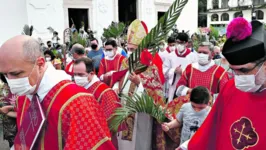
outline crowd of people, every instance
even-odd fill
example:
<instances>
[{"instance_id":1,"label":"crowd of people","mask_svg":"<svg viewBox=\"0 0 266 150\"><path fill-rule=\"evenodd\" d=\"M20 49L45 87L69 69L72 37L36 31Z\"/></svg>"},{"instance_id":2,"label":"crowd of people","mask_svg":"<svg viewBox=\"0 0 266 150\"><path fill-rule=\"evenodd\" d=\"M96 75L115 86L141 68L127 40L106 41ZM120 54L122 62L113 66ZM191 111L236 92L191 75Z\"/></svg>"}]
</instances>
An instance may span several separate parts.
<instances>
[{"instance_id":1,"label":"crowd of people","mask_svg":"<svg viewBox=\"0 0 266 150\"><path fill-rule=\"evenodd\" d=\"M187 33L181 32L176 38L170 37L165 41L161 41L156 48L156 54L152 55L149 49L143 49L140 60L147 68L141 72L130 72L129 62L142 40L148 33L145 23L138 20L133 21L129 27L128 31L126 48L120 47L115 39L108 39L101 48L97 39L91 39L89 50L78 43L71 44L68 55L63 56L59 43L58 33L54 33L52 41L47 41L47 48L43 52L42 46L34 38L24 35L19 35L8 40L0 47L1 99L0 112L3 116L4 132L4 138L9 141L9 146L17 149L23 147L23 138L27 139L29 135L23 133L28 127L32 120L30 116L33 108L39 108L46 118L43 124L35 127L42 130L38 133L32 133L36 138L29 146L34 149L81 149L116 150L183 149L217 150L240 149L253 149L260 150L265 148L266 133L263 126L266 121L262 118L266 113L265 109L266 103L266 62L265 34L264 25L258 21L247 22L244 18L237 17L228 25L226 35L227 39L223 46L217 45L215 41L202 41L196 50L193 46L193 40ZM121 108L126 101L119 96L124 95L131 97L135 95L142 95L144 92L154 99L155 106L161 99L163 104L173 104L180 105L180 109L176 107L174 117L159 123L147 114L137 113L127 118L119 128L117 132L110 130L110 124L117 108ZM36 106L36 101L40 102L40 107Z\"/></svg>"}]
</instances>

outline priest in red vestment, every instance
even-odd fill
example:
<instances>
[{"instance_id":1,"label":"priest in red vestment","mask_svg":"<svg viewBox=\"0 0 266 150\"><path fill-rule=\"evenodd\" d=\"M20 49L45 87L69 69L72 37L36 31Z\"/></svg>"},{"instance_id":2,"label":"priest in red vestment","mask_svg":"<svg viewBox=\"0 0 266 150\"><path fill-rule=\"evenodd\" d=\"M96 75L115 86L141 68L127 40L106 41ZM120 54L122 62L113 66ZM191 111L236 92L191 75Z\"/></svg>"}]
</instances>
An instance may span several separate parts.
<instances>
[{"instance_id":1,"label":"priest in red vestment","mask_svg":"<svg viewBox=\"0 0 266 150\"><path fill-rule=\"evenodd\" d=\"M74 79L77 85L78 85L85 88L90 94L94 95L94 96L99 103L104 112L105 115L108 122L110 121L111 116L120 105L119 103L120 101L118 95L108 86L105 83L101 82L97 76L94 72L93 62L91 59L87 58L81 58L77 60L76 60L74 64ZM118 150L118 148L117 138L115 134L115 133L112 133L112 142Z\"/></svg>"},{"instance_id":2,"label":"priest in red vestment","mask_svg":"<svg viewBox=\"0 0 266 150\"><path fill-rule=\"evenodd\" d=\"M115 40L111 39L105 43L105 51L104 49L105 58L101 60L100 66L99 69L98 76L100 79L102 81L108 85L108 86L112 87L114 83L111 81L111 77L113 73L119 71L120 68L123 60L125 57L118 53L117 52L117 44Z\"/></svg>"},{"instance_id":3,"label":"priest in red vestment","mask_svg":"<svg viewBox=\"0 0 266 150\"><path fill-rule=\"evenodd\" d=\"M198 51L198 61L199 62L188 65L182 75L176 87L177 87L176 95L179 96L184 96L190 93L192 89L198 86L203 86L209 89L214 96L220 92L229 79L227 72L221 67L216 65L212 59L211 44L208 42L204 42L199 46Z\"/></svg>"},{"instance_id":4,"label":"priest in red vestment","mask_svg":"<svg viewBox=\"0 0 266 150\"><path fill-rule=\"evenodd\" d=\"M85 57L85 48L80 44L74 44L71 49L71 53L72 53L73 60L66 65L65 69L66 73L72 76L73 76L73 64L75 60L80 58Z\"/></svg>"},{"instance_id":5,"label":"priest in red vestment","mask_svg":"<svg viewBox=\"0 0 266 150\"><path fill-rule=\"evenodd\" d=\"M188 150L258 150L262 150L266 148L266 133L265 129L266 119L263 118L266 116L266 67L265 37L266 33L263 24L258 21L252 21L251 23L241 17L242 18L236 18L228 25L226 34L227 38L223 48L223 54L230 64L231 69L235 72L235 78L227 83L221 92L209 115L203 124L193 137L188 144Z\"/></svg>"},{"instance_id":6,"label":"priest in red vestment","mask_svg":"<svg viewBox=\"0 0 266 150\"><path fill-rule=\"evenodd\" d=\"M63 71L57 70L51 65L45 63L45 59L38 42L34 39L28 36L22 35L24 36L17 36L5 42L0 49L0 70L5 76L10 87L12 93L23 97L19 98L17 107L18 129L19 140L23 132L21 129L30 125L31 120L27 120L23 117L28 113L28 108L34 104L31 100L37 100L36 97L40 100L41 108L43 110L46 120L39 133L34 134L34 137L38 137L34 143L34 149L40 149L59 150L63 149L67 150L78 149L99 149L97 150L115 149L111 142L110 135L105 116L102 110L94 97L83 88L78 86L69 80L72 78ZM25 140L32 131L32 129L25 133ZM28 125L23 123L29 121Z\"/></svg>"},{"instance_id":7,"label":"priest in red vestment","mask_svg":"<svg viewBox=\"0 0 266 150\"><path fill-rule=\"evenodd\" d=\"M76 60L74 64L74 79L77 85L84 87L87 91L93 95L100 104L104 111L106 118L108 119L110 118L112 114L119 105L118 103L120 102L118 95L110 88L104 83L100 81L98 77L95 74L93 70L93 63L91 59L87 58L81 58L77 60Z\"/></svg>"}]
</instances>

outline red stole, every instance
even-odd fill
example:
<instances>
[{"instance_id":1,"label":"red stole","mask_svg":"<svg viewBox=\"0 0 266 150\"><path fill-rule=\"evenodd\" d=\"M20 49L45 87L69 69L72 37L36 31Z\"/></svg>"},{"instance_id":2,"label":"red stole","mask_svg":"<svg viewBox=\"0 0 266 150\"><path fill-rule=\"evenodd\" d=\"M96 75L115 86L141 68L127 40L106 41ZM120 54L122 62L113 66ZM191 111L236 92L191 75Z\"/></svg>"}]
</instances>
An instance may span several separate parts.
<instances>
[{"instance_id":1,"label":"red stole","mask_svg":"<svg viewBox=\"0 0 266 150\"><path fill-rule=\"evenodd\" d=\"M72 76L75 74L73 73L73 63L74 63L74 61L72 61L66 66L65 70L67 74L71 75ZM70 68L72 69L70 70ZM71 67L72 67L72 68Z\"/></svg>"},{"instance_id":2,"label":"red stole","mask_svg":"<svg viewBox=\"0 0 266 150\"><path fill-rule=\"evenodd\" d=\"M186 49L186 52L182 55L181 56L178 52L178 50L175 50L176 55L179 57L185 57L191 53L191 50L190 49Z\"/></svg>"},{"instance_id":3,"label":"red stole","mask_svg":"<svg viewBox=\"0 0 266 150\"><path fill-rule=\"evenodd\" d=\"M51 89L45 97L41 104L46 117L46 122L35 144L35 149L47 149L51 150L66 149L97 149L101 150L108 149L114 150L113 146L110 140L110 135L105 116L103 114L98 104L92 96L93 95L88 94L86 90L69 81L62 81ZM18 110L17 117L19 118L18 123L22 118L28 107L30 102L26 99L22 97L18 99L18 104L19 108ZM89 141L91 142L82 142L82 140ZM81 106L80 104L84 104ZM22 105L22 109L20 109ZM86 129L90 131L84 130Z\"/></svg>"},{"instance_id":4,"label":"red stole","mask_svg":"<svg viewBox=\"0 0 266 150\"><path fill-rule=\"evenodd\" d=\"M219 93L219 91L222 89L219 89L219 86L220 82L226 73L226 72L222 67L215 65L208 69L211 69L212 67L216 67L214 71L211 76L210 82L210 86L209 87L205 87L208 88L211 92L212 94ZM190 64L190 66L189 64L185 70L185 76L188 82L188 87L193 88L191 84L192 76L193 70L196 69L192 67L192 64Z\"/></svg>"},{"instance_id":5,"label":"red stole","mask_svg":"<svg viewBox=\"0 0 266 150\"><path fill-rule=\"evenodd\" d=\"M169 48L169 46L167 46L166 50L168 53L172 53L171 52Z\"/></svg>"}]
</instances>

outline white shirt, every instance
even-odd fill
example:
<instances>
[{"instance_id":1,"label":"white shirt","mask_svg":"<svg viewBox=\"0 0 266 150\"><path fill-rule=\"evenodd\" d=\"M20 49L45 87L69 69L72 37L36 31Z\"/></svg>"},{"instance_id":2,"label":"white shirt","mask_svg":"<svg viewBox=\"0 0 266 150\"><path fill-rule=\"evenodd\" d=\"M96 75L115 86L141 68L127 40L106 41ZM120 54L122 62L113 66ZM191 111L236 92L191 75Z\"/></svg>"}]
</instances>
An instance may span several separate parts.
<instances>
[{"instance_id":1,"label":"white shirt","mask_svg":"<svg viewBox=\"0 0 266 150\"><path fill-rule=\"evenodd\" d=\"M48 64L47 62L47 69L46 69L37 91L38 97L39 95L40 102L42 102L44 98L52 88L60 82L64 80L70 80L71 82L71 76L67 75L65 71L61 70L56 70L53 66L52 64ZM32 99L32 95L27 95L27 96L30 100Z\"/></svg>"},{"instance_id":2,"label":"white shirt","mask_svg":"<svg viewBox=\"0 0 266 150\"><path fill-rule=\"evenodd\" d=\"M169 87L168 96L168 102L171 102L173 99L175 94L176 88L176 86L181 76L181 74L176 74L175 72L176 68L180 66L183 72L189 64L193 63L198 60L197 59L195 54L191 52L185 57L179 57L176 53L176 51L172 51L168 56L168 59L165 61L164 66L164 74L167 79L167 83ZM182 53L184 54L178 54L180 55L184 55L187 51L189 49L187 49Z\"/></svg>"},{"instance_id":3,"label":"white shirt","mask_svg":"<svg viewBox=\"0 0 266 150\"><path fill-rule=\"evenodd\" d=\"M96 82L100 81L98 77L95 75L94 75L90 83L89 83L83 88L88 89L90 87Z\"/></svg>"}]
</instances>

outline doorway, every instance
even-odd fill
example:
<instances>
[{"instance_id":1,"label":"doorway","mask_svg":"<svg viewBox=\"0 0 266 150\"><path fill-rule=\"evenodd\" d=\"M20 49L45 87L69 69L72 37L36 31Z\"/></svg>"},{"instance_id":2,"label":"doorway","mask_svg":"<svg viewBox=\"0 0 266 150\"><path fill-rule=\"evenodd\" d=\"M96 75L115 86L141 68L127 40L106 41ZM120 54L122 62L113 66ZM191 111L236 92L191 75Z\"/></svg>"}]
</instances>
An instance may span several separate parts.
<instances>
[{"instance_id":1,"label":"doorway","mask_svg":"<svg viewBox=\"0 0 266 150\"><path fill-rule=\"evenodd\" d=\"M120 22L124 22L125 24L129 24L137 18L137 0L119 0L118 4L119 20Z\"/></svg>"},{"instance_id":2,"label":"doorway","mask_svg":"<svg viewBox=\"0 0 266 150\"><path fill-rule=\"evenodd\" d=\"M164 12L159 12L157 13L158 19L157 17L158 21L159 21L161 17L166 13Z\"/></svg>"},{"instance_id":3,"label":"doorway","mask_svg":"<svg viewBox=\"0 0 266 150\"><path fill-rule=\"evenodd\" d=\"M89 20L88 15L89 17L88 10L89 9L78 9L70 8L68 9L69 21L69 27L71 27L73 23L74 24L75 24L76 29L79 31L79 30L83 25L86 32L89 26Z\"/></svg>"}]
</instances>

